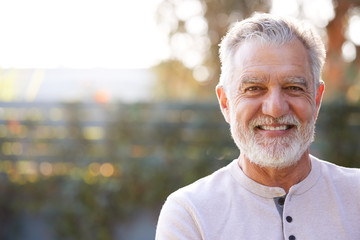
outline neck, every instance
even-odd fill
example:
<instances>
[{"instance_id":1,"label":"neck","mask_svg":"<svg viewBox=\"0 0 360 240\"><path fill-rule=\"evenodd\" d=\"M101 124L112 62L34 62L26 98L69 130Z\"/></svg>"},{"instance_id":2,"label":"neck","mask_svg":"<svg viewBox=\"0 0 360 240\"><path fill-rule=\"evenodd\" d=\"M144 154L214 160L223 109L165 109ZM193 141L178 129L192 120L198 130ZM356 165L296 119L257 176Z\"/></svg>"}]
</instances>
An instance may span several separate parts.
<instances>
[{"instance_id":1,"label":"neck","mask_svg":"<svg viewBox=\"0 0 360 240\"><path fill-rule=\"evenodd\" d=\"M300 182L307 177L311 170L311 163L309 155L309 151L307 150L300 159L295 165L284 168L278 169L277 168L261 167L258 165L249 161L249 160L244 154L240 154L239 161L238 163L240 167L247 176L253 180L263 185L271 187L280 187L284 189L288 193L289 189L294 185Z\"/></svg>"}]
</instances>

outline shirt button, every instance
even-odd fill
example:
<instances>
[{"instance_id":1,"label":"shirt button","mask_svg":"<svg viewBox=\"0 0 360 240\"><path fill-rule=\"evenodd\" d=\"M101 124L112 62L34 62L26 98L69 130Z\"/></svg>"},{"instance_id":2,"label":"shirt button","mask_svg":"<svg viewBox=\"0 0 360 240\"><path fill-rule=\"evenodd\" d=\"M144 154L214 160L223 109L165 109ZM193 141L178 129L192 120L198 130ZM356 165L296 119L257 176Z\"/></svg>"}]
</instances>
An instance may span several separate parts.
<instances>
[{"instance_id":1,"label":"shirt button","mask_svg":"<svg viewBox=\"0 0 360 240\"><path fill-rule=\"evenodd\" d=\"M289 240L296 240L296 237L294 235L290 235L289 238Z\"/></svg>"},{"instance_id":2,"label":"shirt button","mask_svg":"<svg viewBox=\"0 0 360 240\"><path fill-rule=\"evenodd\" d=\"M282 206L283 204L284 206L285 198L279 198L278 200L278 204Z\"/></svg>"},{"instance_id":3,"label":"shirt button","mask_svg":"<svg viewBox=\"0 0 360 240\"><path fill-rule=\"evenodd\" d=\"M291 216L287 216L286 219L287 222L291 223L293 219L292 218Z\"/></svg>"}]
</instances>

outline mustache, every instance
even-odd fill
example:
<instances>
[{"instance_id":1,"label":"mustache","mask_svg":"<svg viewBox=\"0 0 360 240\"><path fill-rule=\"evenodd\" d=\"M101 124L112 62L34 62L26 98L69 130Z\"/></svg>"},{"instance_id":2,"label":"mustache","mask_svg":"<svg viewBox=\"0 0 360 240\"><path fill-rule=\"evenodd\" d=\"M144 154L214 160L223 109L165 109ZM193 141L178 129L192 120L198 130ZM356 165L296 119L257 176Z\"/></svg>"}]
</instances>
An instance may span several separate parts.
<instances>
[{"instance_id":1,"label":"mustache","mask_svg":"<svg viewBox=\"0 0 360 240\"><path fill-rule=\"evenodd\" d=\"M298 128L301 124L298 118L293 115L286 115L278 118L274 118L269 116L260 116L253 119L249 122L250 129L260 125L282 124L287 125L294 125Z\"/></svg>"}]
</instances>

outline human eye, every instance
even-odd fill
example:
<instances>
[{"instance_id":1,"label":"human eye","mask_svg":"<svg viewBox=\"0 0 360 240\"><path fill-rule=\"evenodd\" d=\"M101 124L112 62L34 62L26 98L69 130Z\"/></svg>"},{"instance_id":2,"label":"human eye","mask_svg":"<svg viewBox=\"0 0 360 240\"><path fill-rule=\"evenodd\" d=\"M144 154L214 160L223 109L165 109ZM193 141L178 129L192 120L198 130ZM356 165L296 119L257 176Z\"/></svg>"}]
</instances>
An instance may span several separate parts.
<instances>
[{"instance_id":1,"label":"human eye","mask_svg":"<svg viewBox=\"0 0 360 240\"><path fill-rule=\"evenodd\" d=\"M301 87L297 86L288 86L285 88L293 92L303 91L305 90Z\"/></svg>"},{"instance_id":2,"label":"human eye","mask_svg":"<svg viewBox=\"0 0 360 240\"><path fill-rule=\"evenodd\" d=\"M266 79L265 79L261 76L244 76L240 81L240 88L242 93L251 96L256 96L263 93L266 89Z\"/></svg>"},{"instance_id":3,"label":"human eye","mask_svg":"<svg viewBox=\"0 0 360 240\"><path fill-rule=\"evenodd\" d=\"M265 89L263 86L253 85L249 86L245 86L247 87L243 88L243 92L248 95L253 96L257 95L262 94Z\"/></svg>"},{"instance_id":4,"label":"human eye","mask_svg":"<svg viewBox=\"0 0 360 240\"><path fill-rule=\"evenodd\" d=\"M252 92L254 91L258 91L262 89L258 86L251 86L249 87L248 87L244 90Z\"/></svg>"},{"instance_id":5,"label":"human eye","mask_svg":"<svg viewBox=\"0 0 360 240\"><path fill-rule=\"evenodd\" d=\"M286 81L284 84L284 88L292 93L296 93L305 92L307 89L307 82L305 78L303 77L288 77L285 79Z\"/></svg>"}]
</instances>

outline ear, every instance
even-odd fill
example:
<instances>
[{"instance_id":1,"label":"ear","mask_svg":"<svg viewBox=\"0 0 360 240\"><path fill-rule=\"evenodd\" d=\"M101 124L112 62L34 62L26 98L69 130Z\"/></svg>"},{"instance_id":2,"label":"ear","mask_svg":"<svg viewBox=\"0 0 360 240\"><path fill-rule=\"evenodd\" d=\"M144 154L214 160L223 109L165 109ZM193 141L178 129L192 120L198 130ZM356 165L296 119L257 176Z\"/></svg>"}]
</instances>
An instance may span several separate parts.
<instances>
[{"instance_id":1,"label":"ear","mask_svg":"<svg viewBox=\"0 0 360 240\"><path fill-rule=\"evenodd\" d=\"M220 107L222 113L226 121L226 122L230 123L230 117L229 102L224 88L223 87L223 86L218 85L216 88L216 92Z\"/></svg>"},{"instance_id":2,"label":"ear","mask_svg":"<svg viewBox=\"0 0 360 240\"><path fill-rule=\"evenodd\" d=\"M323 81L321 80L318 88L317 88L315 101L316 107L315 115L315 119L317 119L317 118L320 108L323 96L325 88L325 85Z\"/></svg>"}]
</instances>

